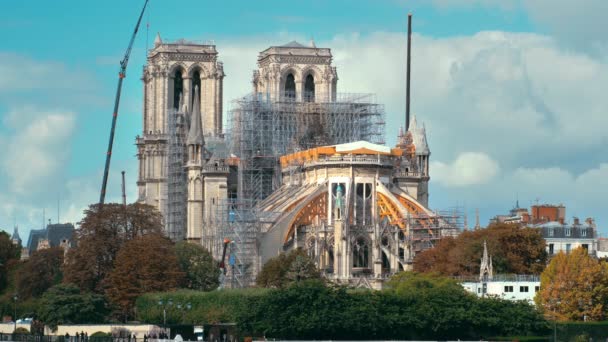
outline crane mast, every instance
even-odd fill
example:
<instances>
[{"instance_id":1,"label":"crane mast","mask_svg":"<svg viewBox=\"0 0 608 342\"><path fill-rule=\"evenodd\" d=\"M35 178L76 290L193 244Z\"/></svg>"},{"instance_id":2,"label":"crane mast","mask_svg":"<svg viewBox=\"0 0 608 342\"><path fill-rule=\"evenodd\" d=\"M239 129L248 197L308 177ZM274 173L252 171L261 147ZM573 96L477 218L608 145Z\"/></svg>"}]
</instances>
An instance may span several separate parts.
<instances>
[{"instance_id":1,"label":"crane mast","mask_svg":"<svg viewBox=\"0 0 608 342\"><path fill-rule=\"evenodd\" d=\"M114 106L111 129L107 153L101 190L99 203L101 207L104 203L109 172L112 150L115 132L122 87L123 80L126 75L126 70L131 52L134 41L136 36L144 13L149 0L146 0L143 7L126 51L124 57L120 63L120 67L118 83L115 99Z\"/></svg>"}]
</instances>

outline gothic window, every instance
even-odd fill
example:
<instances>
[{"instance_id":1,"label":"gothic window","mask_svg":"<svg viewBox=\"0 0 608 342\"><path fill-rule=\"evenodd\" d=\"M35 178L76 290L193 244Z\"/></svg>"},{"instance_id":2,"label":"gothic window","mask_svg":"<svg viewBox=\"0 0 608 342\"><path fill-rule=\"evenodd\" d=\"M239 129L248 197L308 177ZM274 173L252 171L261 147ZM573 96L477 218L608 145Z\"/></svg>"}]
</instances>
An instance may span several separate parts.
<instances>
[{"instance_id":1,"label":"gothic window","mask_svg":"<svg viewBox=\"0 0 608 342\"><path fill-rule=\"evenodd\" d=\"M304 91L304 98L306 102L314 102L315 100L315 87L314 78L310 73L306 78L305 82Z\"/></svg>"},{"instance_id":2,"label":"gothic window","mask_svg":"<svg viewBox=\"0 0 608 342\"><path fill-rule=\"evenodd\" d=\"M200 72L197 70L193 72L192 79L192 85L191 89L192 93L192 95L190 98L192 102L194 98L194 92L196 88L197 87L198 87L199 93L200 96L201 94L201 83ZM192 106L189 107L192 108Z\"/></svg>"},{"instance_id":3,"label":"gothic window","mask_svg":"<svg viewBox=\"0 0 608 342\"><path fill-rule=\"evenodd\" d=\"M173 108L178 109L180 100L180 95L182 94L183 90L183 84L182 71L183 70L180 69L176 70L174 75L173 90L174 88L173 95Z\"/></svg>"},{"instance_id":4,"label":"gothic window","mask_svg":"<svg viewBox=\"0 0 608 342\"><path fill-rule=\"evenodd\" d=\"M367 243L364 238L358 238L355 243L353 250L353 268L369 268L369 248Z\"/></svg>"},{"instance_id":5,"label":"gothic window","mask_svg":"<svg viewBox=\"0 0 608 342\"><path fill-rule=\"evenodd\" d=\"M371 201L372 191L372 183L356 183L356 203L355 201L356 208L356 223L363 225L371 224L372 214L371 210L373 206Z\"/></svg>"},{"instance_id":6,"label":"gothic window","mask_svg":"<svg viewBox=\"0 0 608 342\"><path fill-rule=\"evenodd\" d=\"M296 92L295 79L294 75L291 73L287 75L285 83L285 90L284 88L285 93L285 97L295 99Z\"/></svg>"}]
</instances>

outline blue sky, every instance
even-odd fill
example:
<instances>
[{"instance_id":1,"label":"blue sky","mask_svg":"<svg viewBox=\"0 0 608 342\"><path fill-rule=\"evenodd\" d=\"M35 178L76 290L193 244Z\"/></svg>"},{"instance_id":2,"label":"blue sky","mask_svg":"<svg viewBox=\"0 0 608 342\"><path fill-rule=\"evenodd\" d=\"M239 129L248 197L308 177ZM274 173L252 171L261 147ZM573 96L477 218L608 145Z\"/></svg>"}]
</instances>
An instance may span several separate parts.
<instances>
[{"instance_id":1,"label":"blue sky","mask_svg":"<svg viewBox=\"0 0 608 342\"><path fill-rule=\"evenodd\" d=\"M596 217L601 232L608 233L608 207L604 198L608 188L608 132L608 100L601 90L608 86L608 46L601 13L608 11L607 2L598 0L572 1L469 0L305 1L179 1L179 9L173 1L151 0L132 53L124 87L108 192L109 201L120 199L119 170L127 170L128 199L135 200L137 166L133 139L141 130L142 85L140 79L147 44L151 45L157 31L166 39L214 40L226 69L224 108L228 108L230 100L249 91L251 73L255 66L256 54L265 48L295 39L305 42L313 37L318 46L331 47L339 76L338 91L377 93L379 102L386 104L387 142L393 145L399 125L403 123L405 34L407 11L414 13L412 110L427 126L432 153L430 206L439 209L464 205L472 223L475 208L479 208L482 222L511 208L517 197L523 207L538 202L566 204L568 216ZM118 67L143 2L138 0L96 2L59 0L55 1L0 1L0 144L5 152L0 157L0 229L11 231L15 220L24 239L30 229L42 227L42 210L46 207L46 218L56 222L58 201L61 221L78 221L84 206L97 201L109 131Z\"/></svg>"}]
</instances>

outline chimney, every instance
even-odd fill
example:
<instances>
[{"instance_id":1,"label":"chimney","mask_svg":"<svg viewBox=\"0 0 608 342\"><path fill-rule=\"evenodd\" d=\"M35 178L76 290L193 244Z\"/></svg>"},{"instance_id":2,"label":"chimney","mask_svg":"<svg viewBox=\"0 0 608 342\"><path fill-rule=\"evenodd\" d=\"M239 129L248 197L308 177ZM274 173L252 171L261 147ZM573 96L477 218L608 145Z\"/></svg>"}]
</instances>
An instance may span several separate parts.
<instances>
[{"instance_id":1,"label":"chimney","mask_svg":"<svg viewBox=\"0 0 608 342\"><path fill-rule=\"evenodd\" d=\"M574 223L572 224L576 225L580 225L580 221L578 217L573 217L573 221Z\"/></svg>"}]
</instances>

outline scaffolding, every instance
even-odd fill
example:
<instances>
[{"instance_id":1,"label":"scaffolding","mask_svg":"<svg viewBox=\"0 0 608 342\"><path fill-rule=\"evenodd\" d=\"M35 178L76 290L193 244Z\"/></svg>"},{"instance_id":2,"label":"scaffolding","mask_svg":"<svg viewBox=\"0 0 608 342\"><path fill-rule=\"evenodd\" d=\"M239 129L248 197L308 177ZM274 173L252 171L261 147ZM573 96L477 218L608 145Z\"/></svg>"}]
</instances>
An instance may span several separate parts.
<instances>
[{"instance_id":1,"label":"scaffolding","mask_svg":"<svg viewBox=\"0 0 608 342\"><path fill-rule=\"evenodd\" d=\"M433 215L422 214L418 215L409 215L405 220L409 229L409 233L406 239L409 245L411 253L409 262L413 261L413 258L416 254L433 247L442 239L448 237L456 237L463 229L463 209L459 207L455 207L447 210L435 211Z\"/></svg>"},{"instance_id":2,"label":"scaffolding","mask_svg":"<svg viewBox=\"0 0 608 342\"><path fill-rule=\"evenodd\" d=\"M186 126L184 113L172 109L168 111L167 131L168 133L167 158L166 171L167 179L165 207L165 230L168 237L175 241L179 241L185 239L186 215L187 191L186 192L187 182L184 166L186 162L185 137Z\"/></svg>"},{"instance_id":3,"label":"scaffolding","mask_svg":"<svg viewBox=\"0 0 608 342\"><path fill-rule=\"evenodd\" d=\"M270 100L267 94L254 93L233 101L229 124L230 128L231 152L240 158L239 171L239 184L238 197L249 199L257 202L265 198L280 186L280 172L278 160L282 155L320 146L346 143L361 140L384 145L384 106L377 103L374 94L337 94L336 100L331 102L318 102L296 101L287 97L277 101Z\"/></svg>"},{"instance_id":4,"label":"scaffolding","mask_svg":"<svg viewBox=\"0 0 608 342\"><path fill-rule=\"evenodd\" d=\"M227 250L226 258L227 272L223 281L222 287L237 288L253 286L255 281L255 277L259 269L258 261L257 240L260 230L260 221L253 201L247 200L229 199L215 202L212 227L207 237L202 240L210 242L209 249L214 257L219 260L222 256L224 239L229 239L230 243Z\"/></svg>"}]
</instances>

